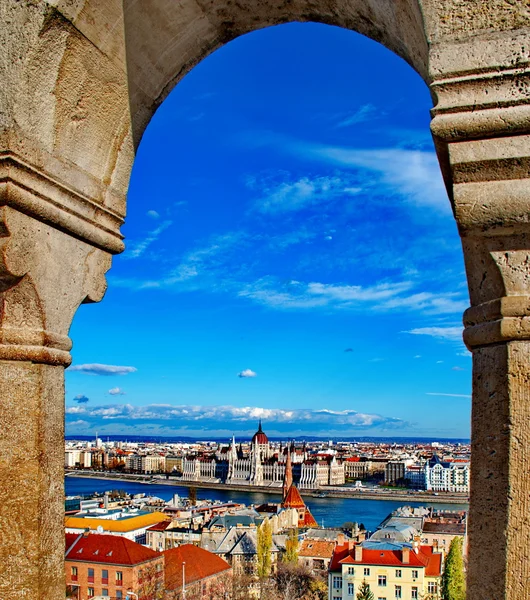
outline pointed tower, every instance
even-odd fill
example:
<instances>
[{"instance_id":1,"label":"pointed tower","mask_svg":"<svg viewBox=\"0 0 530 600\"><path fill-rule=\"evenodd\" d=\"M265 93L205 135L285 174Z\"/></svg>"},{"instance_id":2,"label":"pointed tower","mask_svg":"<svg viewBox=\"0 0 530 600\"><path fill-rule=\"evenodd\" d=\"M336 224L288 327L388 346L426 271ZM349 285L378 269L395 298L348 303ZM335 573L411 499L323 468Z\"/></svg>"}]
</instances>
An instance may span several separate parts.
<instances>
[{"instance_id":1,"label":"pointed tower","mask_svg":"<svg viewBox=\"0 0 530 600\"><path fill-rule=\"evenodd\" d=\"M283 485L282 492L282 501L285 501L288 493L293 483L292 467L290 451L287 448L287 454L285 470Z\"/></svg>"}]
</instances>

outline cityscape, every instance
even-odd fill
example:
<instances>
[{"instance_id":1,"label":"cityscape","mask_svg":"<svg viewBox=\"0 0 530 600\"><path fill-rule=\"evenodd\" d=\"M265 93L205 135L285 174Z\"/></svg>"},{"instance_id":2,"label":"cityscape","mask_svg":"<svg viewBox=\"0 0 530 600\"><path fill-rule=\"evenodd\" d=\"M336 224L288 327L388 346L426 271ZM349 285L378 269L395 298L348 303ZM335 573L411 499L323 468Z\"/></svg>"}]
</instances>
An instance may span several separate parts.
<instances>
[{"instance_id":1,"label":"cityscape","mask_svg":"<svg viewBox=\"0 0 530 600\"><path fill-rule=\"evenodd\" d=\"M328 600L352 599L372 589L381 598L441 599L443 566L451 548L464 559L467 546L467 503L469 499L469 445L459 442L317 442L269 441L265 424L260 421L251 440L184 442L103 441L99 436L87 441L68 440L65 445L65 469L67 485L65 528L67 542L66 577L68 597L79 600L87 598L174 598L249 599L300 598ZM379 515L368 516L360 507L354 517L346 502L353 497L363 504L380 502ZM106 486L104 493L74 494L77 485L86 490L97 483ZM408 503L389 510L388 501L404 499ZM332 515L326 505L332 497L338 503ZM124 565L123 555L136 557Z\"/></svg>"}]
</instances>

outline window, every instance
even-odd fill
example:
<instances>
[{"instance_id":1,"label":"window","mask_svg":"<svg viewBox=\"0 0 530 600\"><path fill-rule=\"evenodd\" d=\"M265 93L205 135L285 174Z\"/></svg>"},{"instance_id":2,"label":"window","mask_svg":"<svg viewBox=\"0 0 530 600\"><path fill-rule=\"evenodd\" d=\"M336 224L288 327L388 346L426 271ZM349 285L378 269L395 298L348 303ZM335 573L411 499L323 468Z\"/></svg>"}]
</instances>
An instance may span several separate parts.
<instances>
[{"instance_id":1,"label":"window","mask_svg":"<svg viewBox=\"0 0 530 600\"><path fill-rule=\"evenodd\" d=\"M77 581L78 579L78 568L74 566L75 567L71 567L71 577L72 581Z\"/></svg>"},{"instance_id":2,"label":"window","mask_svg":"<svg viewBox=\"0 0 530 600\"><path fill-rule=\"evenodd\" d=\"M94 569L92 568L88 568L88 581L89 583L93 583L94 581Z\"/></svg>"},{"instance_id":3,"label":"window","mask_svg":"<svg viewBox=\"0 0 530 600\"><path fill-rule=\"evenodd\" d=\"M117 571L116 574L116 586L122 586L123 584L123 573L119 571Z\"/></svg>"},{"instance_id":4,"label":"window","mask_svg":"<svg viewBox=\"0 0 530 600\"><path fill-rule=\"evenodd\" d=\"M102 596L107 597L108 597L109 593L108 595L108 589L102 589Z\"/></svg>"},{"instance_id":5,"label":"window","mask_svg":"<svg viewBox=\"0 0 530 600\"><path fill-rule=\"evenodd\" d=\"M433 594L437 594L438 590L437 589L437 583L435 582L429 581L428 584L428 593Z\"/></svg>"},{"instance_id":6,"label":"window","mask_svg":"<svg viewBox=\"0 0 530 600\"><path fill-rule=\"evenodd\" d=\"M88 597L90 598L94 596L94 588L90 587L88 587L87 594L88 592Z\"/></svg>"},{"instance_id":7,"label":"window","mask_svg":"<svg viewBox=\"0 0 530 600\"><path fill-rule=\"evenodd\" d=\"M378 585L382 587L386 587L387 583L387 577L383 575L379 575L378 578Z\"/></svg>"},{"instance_id":8,"label":"window","mask_svg":"<svg viewBox=\"0 0 530 600\"><path fill-rule=\"evenodd\" d=\"M349 568L348 566L348 574L350 575L354 575L355 573L355 568L350 566Z\"/></svg>"},{"instance_id":9,"label":"window","mask_svg":"<svg viewBox=\"0 0 530 600\"><path fill-rule=\"evenodd\" d=\"M107 569L103 569L102 572L102 584L108 584L108 571Z\"/></svg>"},{"instance_id":10,"label":"window","mask_svg":"<svg viewBox=\"0 0 530 600\"><path fill-rule=\"evenodd\" d=\"M413 579L417 579L418 577L418 570L412 570L412 577Z\"/></svg>"},{"instance_id":11,"label":"window","mask_svg":"<svg viewBox=\"0 0 530 600\"><path fill-rule=\"evenodd\" d=\"M335 589L342 589L342 577L340 576L333 576L333 586L331 586Z\"/></svg>"},{"instance_id":12,"label":"window","mask_svg":"<svg viewBox=\"0 0 530 600\"><path fill-rule=\"evenodd\" d=\"M401 599L402 597L402 591L401 586L396 585L395 588L395 598L397 599Z\"/></svg>"},{"instance_id":13,"label":"window","mask_svg":"<svg viewBox=\"0 0 530 600\"><path fill-rule=\"evenodd\" d=\"M348 595L353 596L354 594L354 584L352 583L348 583Z\"/></svg>"},{"instance_id":14,"label":"window","mask_svg":"<svg viewBox=\"0 0 530 600\"><path fill-rule=\"evenodd\" d=\"M395 577L397 578L401 578L402 576L402 571L401 569L397 569L395 572Z\"/></svg>"},{"instance_id":15,"label":"window","mask_svg":"<svg viewBox=\"0 0 530 600\"><path fill-rule=\"evenodd\" d=\"M121 590L117 590L115 594L116 594L115 596L117 600L121 600L123 597L122 591Z\"/></svg>"},{"instance_id":16,"label":"window","mask_svg":"<svg viewBox=\"0 0 530 600\"><path fill-rule=\"evenodd\" d=\"M369 576L370 574L370 568L364 568L364 574L365 576Z\"/></svg>"},{"instance_id":17,"label":"window","mask_svg":"<svg viewBox=\"0 0 530 600\"><path fill-rule=\"evenodd\" d=\"M418 588L416 587L412 587L411 590L411 596L412 600L417 600L418 598Z\"/></svg>"}]
</instances>

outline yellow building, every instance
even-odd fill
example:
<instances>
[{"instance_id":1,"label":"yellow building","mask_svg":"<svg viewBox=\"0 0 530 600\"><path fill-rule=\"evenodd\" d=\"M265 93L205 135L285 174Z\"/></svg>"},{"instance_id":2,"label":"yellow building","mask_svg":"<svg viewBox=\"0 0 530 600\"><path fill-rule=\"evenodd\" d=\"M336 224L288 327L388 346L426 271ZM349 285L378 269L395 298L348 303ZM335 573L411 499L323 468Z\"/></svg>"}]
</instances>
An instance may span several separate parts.
<instances>
[{"instance_id":1,"label":"yellow building","mask_svg":"<svg viewBox=\"0 0 530 600\"><path fill-rule=\"evenodd\" d=\"M390 542L368 542L356 545L351 542L336 547L329 569L329 600L354 600L363 582L368 584L376 600L439 600L442 568L442 553L433 552L433 546L418 546L412 547L408 544L401 544Z\"/></svg>"},{"instance_id":2,"label":"yellow building","mask_svg":"<svg viewBox=\"0 0 530 600\"><path fill-rule=\"evenodd\" d=\"M163 513L157 512L134 512L130 513L118 510L103 510L99 513L82 513L65 519L65 529L66 533L82 533L88 530L90 533L109 534L123 537L141 544L146 544L146 533L147 529L158 523L169 520L169 516Z\"/></svg>"}]
</instances>

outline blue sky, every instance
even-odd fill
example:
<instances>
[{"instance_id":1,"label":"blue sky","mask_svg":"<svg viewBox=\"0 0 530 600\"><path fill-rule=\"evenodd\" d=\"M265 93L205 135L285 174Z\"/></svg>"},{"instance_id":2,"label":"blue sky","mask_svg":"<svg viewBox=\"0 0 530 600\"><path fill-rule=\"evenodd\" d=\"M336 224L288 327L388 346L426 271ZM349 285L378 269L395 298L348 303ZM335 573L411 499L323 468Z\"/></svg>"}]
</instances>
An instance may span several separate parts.
<instances>
[{"instance_id":1,"label":"blue sky","mask_svg":"<svg viewBox=\"0 0 530 600\"><path fill-rule=\"evenodd\" d=\"M225 45L192 70L161 105L144 134L132 173L124 232L127 250L113 260L107 295L101 304L80 307L72 327L73 365L67 372L67 433L215 436L252 434L260 416L269 435L319 435L339 437L369 435L469 437L471 360L461 341L461 315L468 303L461 247L428 130L431 101L427 86L405 62L376 43L350 31L318 24L290 24L254 32Z\"/></svg>"}]
</instances>

